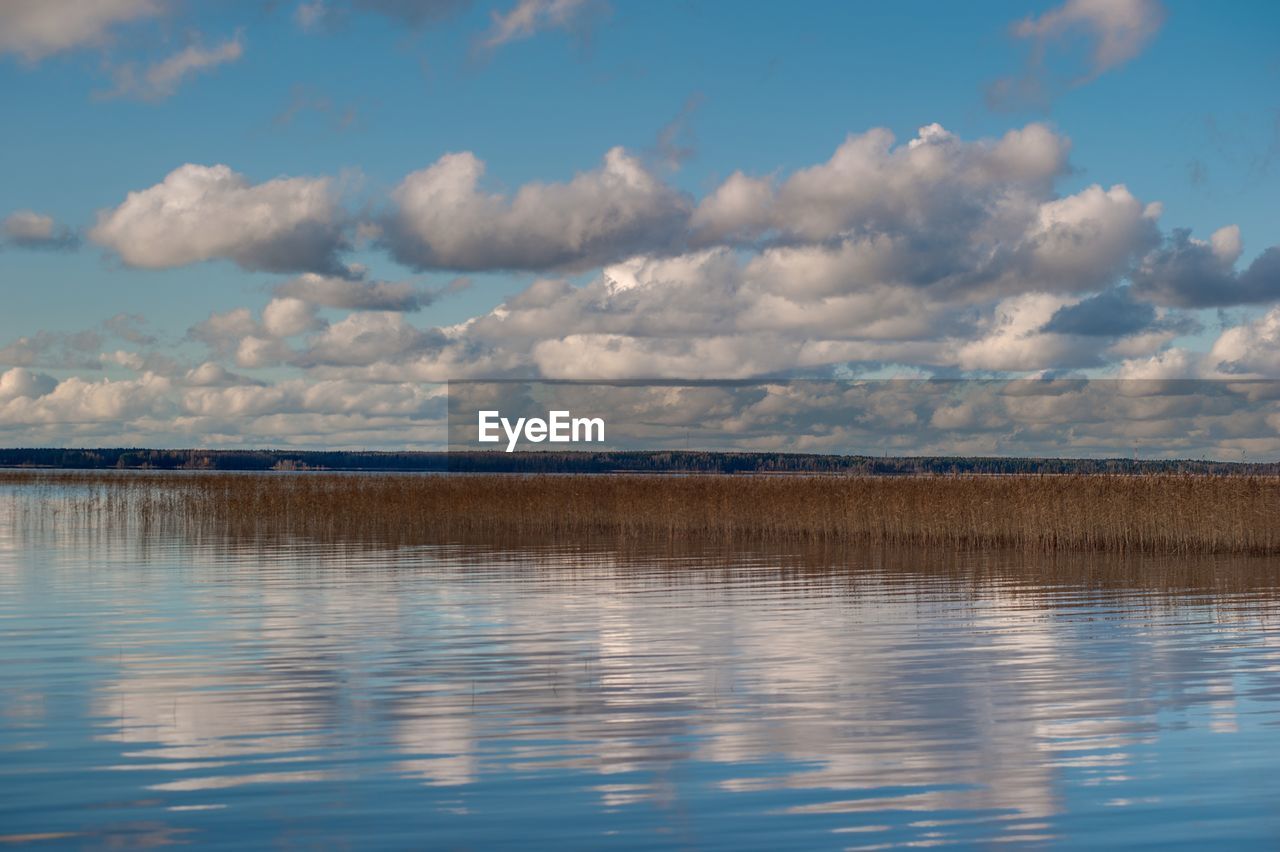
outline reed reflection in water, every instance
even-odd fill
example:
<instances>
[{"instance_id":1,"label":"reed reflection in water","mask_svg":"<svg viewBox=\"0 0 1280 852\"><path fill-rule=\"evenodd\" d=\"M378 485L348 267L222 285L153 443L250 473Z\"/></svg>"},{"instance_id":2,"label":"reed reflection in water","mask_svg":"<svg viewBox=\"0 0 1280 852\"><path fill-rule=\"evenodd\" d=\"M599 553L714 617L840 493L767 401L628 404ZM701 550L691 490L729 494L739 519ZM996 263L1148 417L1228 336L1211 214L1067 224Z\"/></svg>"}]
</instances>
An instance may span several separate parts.
<instances>
[{"instance_id":1,"label":"reed reflection in water","mask_svg":"<svg viewBox=\"0 0 1280 852\"><path fill-rule=\"evenodd\" d=\"M166 843L415 847L561 846L566 847L871 848L915 844L1087 846L1128 843L1275 847L1280 831L1271 788L1280 736L1280 642L1275 561L1256 557L1173 558L820 547L701 548L684 541L659 550L607 541L455 541L412 547L353 541L219 535L209 527L139 526L69 510L61 492L15 487L0 498L0 840L23 846L157 845Z\"/></svg>"}]
</instances>

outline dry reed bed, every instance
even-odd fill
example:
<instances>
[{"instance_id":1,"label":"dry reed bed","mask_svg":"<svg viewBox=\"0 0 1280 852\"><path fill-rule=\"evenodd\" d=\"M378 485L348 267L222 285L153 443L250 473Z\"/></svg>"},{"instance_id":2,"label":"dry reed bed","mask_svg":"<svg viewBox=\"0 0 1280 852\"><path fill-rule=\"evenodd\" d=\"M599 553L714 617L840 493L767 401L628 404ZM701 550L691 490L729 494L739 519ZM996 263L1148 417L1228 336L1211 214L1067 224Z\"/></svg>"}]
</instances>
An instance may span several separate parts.
<instances>
[{"instance_id":1,"label":"dry reed bed","mask_svg":"<svg viewBox=\"0 0 1280 852\"><path fill-rule=\"evenodd\" d=\"M465 538L536 536L545 540L589 536L655 542L663 540L829 542L1068 551L1264 554L1280 553L1280 478L1235 476L1024 476L984 477L645 476L641 475L531 476L510 475L180 474L49 473L0 471L0 484L29 484L59 491L68 510L126 516L142 524L175 523L222 534L371 539L401 543L433 543Z\"/></svg>"}]
</instances>

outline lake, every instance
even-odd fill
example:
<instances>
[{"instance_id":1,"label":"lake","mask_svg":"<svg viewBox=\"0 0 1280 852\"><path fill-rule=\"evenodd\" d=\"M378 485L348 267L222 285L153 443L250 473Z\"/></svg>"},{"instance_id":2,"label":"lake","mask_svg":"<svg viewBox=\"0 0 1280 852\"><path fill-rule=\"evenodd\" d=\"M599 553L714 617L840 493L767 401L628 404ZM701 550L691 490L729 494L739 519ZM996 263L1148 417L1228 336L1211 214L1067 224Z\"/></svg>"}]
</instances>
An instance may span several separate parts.
<instances>
[{"instance_id":1,"label":"lake","mask_svg":"<svg viewBox=\"0 0 1280 852\"><path fill-rule=\"evenodd\" d=\"M1280 843L1275 777L1280 760L1280 564L1264 558L1135 558L871 549L711 549L689 542L660 551L605 542L456 542L417 547L218 536L207 529L111 522L65 503L62 491L9 486L0 497L0 842L34 849L164 845L398 848L521 848L878 849L910 846L1091 848L1109 846L1276 848Z\"/></svg>"}]
</instances>

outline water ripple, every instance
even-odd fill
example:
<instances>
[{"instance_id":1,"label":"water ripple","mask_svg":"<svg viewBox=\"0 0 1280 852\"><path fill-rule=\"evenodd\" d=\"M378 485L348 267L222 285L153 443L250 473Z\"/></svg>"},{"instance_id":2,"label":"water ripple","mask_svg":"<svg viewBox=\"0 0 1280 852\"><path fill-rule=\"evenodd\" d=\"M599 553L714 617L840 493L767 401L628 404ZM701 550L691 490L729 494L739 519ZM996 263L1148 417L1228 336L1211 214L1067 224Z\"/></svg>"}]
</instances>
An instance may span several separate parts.
<instances>
[{"instance_id":1,"label":"water ripple","mask_svg":"<svg viewBox=\"0 0 1280 852\"><path fill-rule=\"evenodd\" d=\"M892 848L909 845L1092 847L1128 843L1275 848L1280 820L1269 791L1280 733L1280 636L1276 620L1279 579L1266 561L1220 560L1191 564L927 552L632 552L618 546L489 546L475 542L426 547L232 541L103 529L90 518L48 517L4 493L0 508L0 843L40 847L198 843L205 845L493 846L765 848Z\"/></svg>"}]
</instances>

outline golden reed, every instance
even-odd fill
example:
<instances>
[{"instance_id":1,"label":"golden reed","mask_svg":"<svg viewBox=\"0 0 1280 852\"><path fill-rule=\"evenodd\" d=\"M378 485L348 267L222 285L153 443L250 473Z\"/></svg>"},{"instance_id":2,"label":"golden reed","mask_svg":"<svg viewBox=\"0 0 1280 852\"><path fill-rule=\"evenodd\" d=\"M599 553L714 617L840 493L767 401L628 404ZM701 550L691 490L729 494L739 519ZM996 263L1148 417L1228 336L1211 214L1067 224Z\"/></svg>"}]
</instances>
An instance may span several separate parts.
<instances>
[{"instance_id":1,"label":"golden reed","mask_svg":"<svg viewBox=\"0 0 1280 852\"><path fill-rule=\"evenodd\" d=\"M1261 554L1280 553L1280 478L1243 476L941 476L937 477L745 476L140 473L2 471L0 484L37 486L58 491L69 510L120 513L145 524L176 523L231 535L286 535L319 538L376 539L404 544L440 543L459 539L536 537L568 540L586 536L635 541L825 542L1064 551Z\"/></svg>"}]
</instances>

